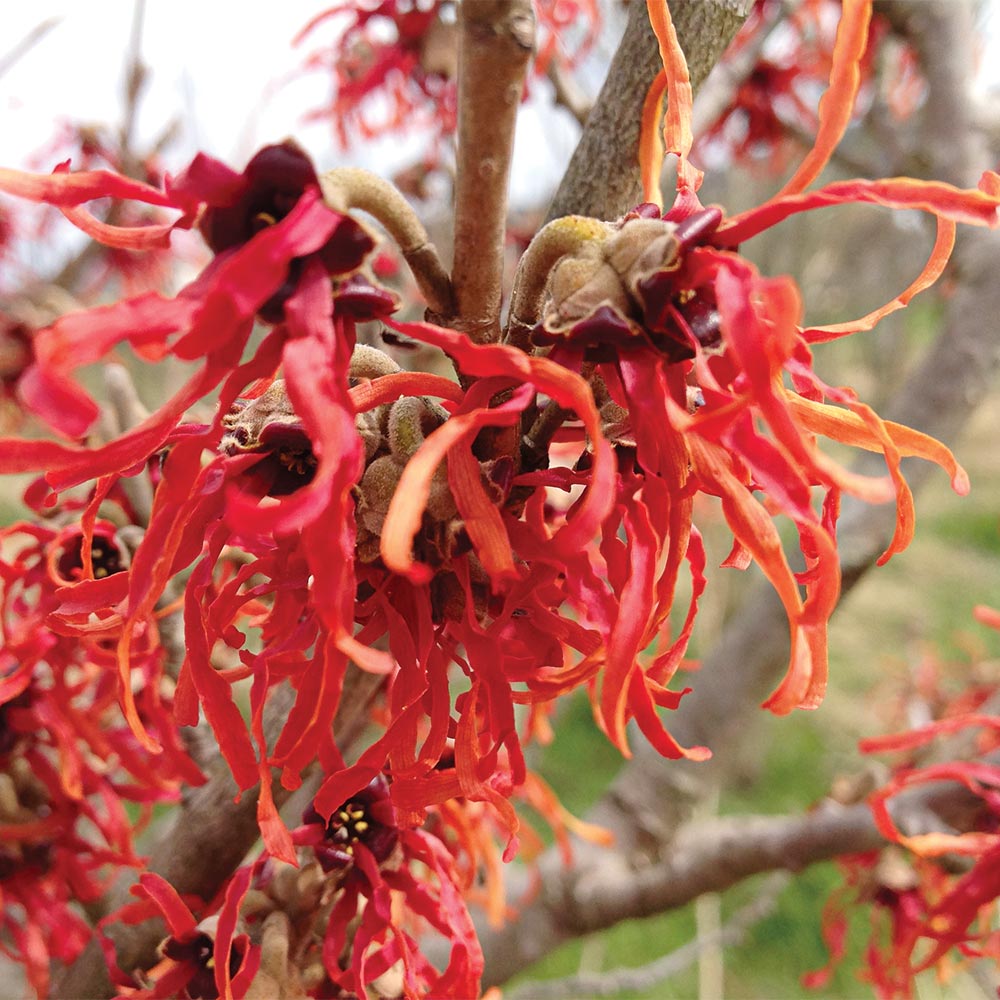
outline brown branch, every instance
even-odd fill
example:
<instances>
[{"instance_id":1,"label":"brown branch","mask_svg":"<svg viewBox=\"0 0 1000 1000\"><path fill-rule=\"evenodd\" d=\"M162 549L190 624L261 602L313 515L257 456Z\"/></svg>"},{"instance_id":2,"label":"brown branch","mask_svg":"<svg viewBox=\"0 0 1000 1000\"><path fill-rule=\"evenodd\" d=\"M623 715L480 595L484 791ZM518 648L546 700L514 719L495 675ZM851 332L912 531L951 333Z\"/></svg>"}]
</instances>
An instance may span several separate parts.
<instances>
[{"instance_id":1,"label":"brown branch","mask_svg":"<svg viewBox=\"0 0 1000 1000\"><path fill-rule=\"evenodd\" d=\"M581 997L616 997L625 992L648 993L697 962L707 949L739 945L744 941L749 930L774 912L780 892L788 884L789 876L781 871L772 874L756 896L741 908L717 931L699 936L677 949L643 966L635 968L618 968L604 972L581 974L553 980L534 981L504 994L507 1000L559 1000Z\"/></svg>"},{"instance_id":2,"label":"brown branch","mask_svg":"<svg viewBox=\"0 0 1000 1000\"><path fill-rule=\"evenodd\" d=\"M34 27L19 41L0 57L0 78L6 73L53 29L57 26L61 19L57 17L51 17L40 22Z\"/></svg>"},{"instance_id":3,"label":"brown branch","mask_svg":"<svg viewBox=\"0 0 1000 1000\"><path fill-rule=\"evenodd\" d=\"M146 0L134 0L133 14L124 75L124 99L122 119L119 129L120 170L127 175L144 180L141 159L134 151L134 140L141 95L149 74L141 55L141 48L145 17Z\"/></svg>"},{"instance_id":4,"label":"brown branch","mask_svg":"<svg viewBox=\"0 0 1000 1000\"><path fill-rule=\"evenodd\" d=\"M638 160L639 133L644 97L662 64L644 3L637 0L632 4L626 30L567 171L548 211L548 220L575 213L612 221L643 199ZM748 0L670 0L670 9L680 44L687 56L692 85L697 90L741 26L753 4Z\"/></svg>"},{"instance_id":5,"label":"brown branch","mask_svg":"<svg viewBox=\"0 0 1000 1000\"><path fill-rule=\"evenodd\" d=\"M554 87L556 104L565 107L581 126L585 125L593 103L579 86L569 70L557 59L553 58L550 62L547 74Z\"/></svg>"},{"instance_id":6,"label":"brown branch","mask_svg":"<svg viewBox=\"0 0 1000 1000\"><path fill-rule=\"evenodd\" d=\"M813 864L849 854L878 849L888 844L876 827L867 802L846 806L829 799L805 814L792 816L731 816L690 824L680 829L658 862L638 866L627 852L593 849L592 864L571 879L559 878L561 861L551 852L541 861L542 894L501 930L482 928L479 935L488 958L484 985L500 984L565 940L609 928L624 920L647 917L686 905L704 893L721 892L757 874L772 871L798 872ZM953 831L952 817L969 815L978 798L958 782L935 782L905 790L889 803L895 824L906 834L936 830Z\"/></svg>"},{"instance_id":7,"label":"brown branch","mask_svg":"<svg viewBox=\"0 0 1000 1000\"><path fill-rule=\"evenodd\" d=\"M534 40L534 14L530 0L480 0L459 5L460 48L459 61L458 163L455 192L455 229L453 279L456 315L449 317L450 325L463 330L478 344L499 340L507 189L515 121Z\"/></svg>"}]
</instances>

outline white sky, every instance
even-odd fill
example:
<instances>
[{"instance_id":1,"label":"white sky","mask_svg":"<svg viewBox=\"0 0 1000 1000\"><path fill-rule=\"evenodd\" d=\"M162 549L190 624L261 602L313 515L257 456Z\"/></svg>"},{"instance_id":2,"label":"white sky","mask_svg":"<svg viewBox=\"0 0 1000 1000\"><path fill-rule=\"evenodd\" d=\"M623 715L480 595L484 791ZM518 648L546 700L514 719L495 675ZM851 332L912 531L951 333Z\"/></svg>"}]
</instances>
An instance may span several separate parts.
<instances>
[{"instance_id":1,"label":"white sky","mask_svg":"<svg viewBox=\"0 0 1000 1000\"><path fill-rule=\"evenodd\" d=\"M261 143L283 137L291 130L304 137L307 133L298 120L304 108L298 93L302 85L267 92L268 84L292 73L301 54L289 46L294 34L321 6L300 1L239 3L202 0L148 0L141 53L152 72L142 99L139 136L150 140L171 118L182 118L189 132L183 142L240 165ZM58 18L58 24L0 80L0 158L10 164L46 142L57 119L116 123L120 114L123 67L132 22L132 4L125 0L53 0L30 4L3 0L3 46L6 51L48 17ZM310 101L321 101L326 89L318 79L312 81Z\"/></svg>"},{"instance_id":2,"label":"white sky","mask_svg":"<svg viewBox=\"0 0 1000 1000\"><path fill-rule=\"evenodd\" d=\"M301 116L328 97L328 81L320 74L294 76L306 50L292 50L291 40L309 18L333 5L334 0L147 0L141 52L150 72L138 120L139 149L174 118L183 121L184 133L167 154L167 168L176 171L200 148L239 169L259 146L293 135L315 158L321 170L346 160L334 151L327 124L304 125ZM50 141L58 121L117 123L121 117L123 68L134 8L129 0L0 0L0 60L44 20L56 19L56 26L0 78L0 165L25 167L27 157ZM512 190L512 203L527 206L539 202L539 193L553 189L574 146L577 133L565 112L546 113L544 83L534 88L540 99L523 110L519 123ZM394 136L353 161L387 175L414 158L413 144ZM993 40L982 60L980 86L1000 88L1000 56ZM996 40L1000 34L1000 0L986 0L987 37Z\"/></svg>"},{"instance_id":3,"label":"white sky","mask_svg":"<svg viewBox=\"0 0 1000 1000\"><path fill-rule=\"evenodd\" d=\"M330 84L323 74L295 75L310 44L293 50L291 40L313 15L333 5L332 0L238 2L226 0L147 0L141 52L150 71L140 108L137 145L140 150L173 118L184 122L184 134L167 153L167 168L176 172L200 149L240 169L259 146L293 135L325 169L346 158L334 149L328 124L303 124L303 115L327 99ZM57 25L0 78L0 165L24 167L28 156L49 142L59 121L118 123L121 118L123 69L132 22L132 4L126 0L45 0L33 4L0 0L0 59L42 22L57 17ZM531 159L531 165L513 177L513 203L537 204L539 191L553 190L575 145L578 130L565 113L544 114L544 101L537 101L520 116L515 162ZM394 137L352 159L385 175L416 158L413 144Z\"/></svg>"}]
</instances>

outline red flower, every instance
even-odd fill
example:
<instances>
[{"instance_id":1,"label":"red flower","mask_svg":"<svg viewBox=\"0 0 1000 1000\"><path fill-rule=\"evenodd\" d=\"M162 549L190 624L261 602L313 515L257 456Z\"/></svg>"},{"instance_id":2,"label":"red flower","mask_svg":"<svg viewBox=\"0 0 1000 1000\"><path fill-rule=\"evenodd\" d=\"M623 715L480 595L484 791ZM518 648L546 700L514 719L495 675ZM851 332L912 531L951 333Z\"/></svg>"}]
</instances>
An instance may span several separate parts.
<instances>
[{"instance_id":1,"label":"red flower","mask_svg":"<svg viewBox=\"0 0 1000 1000\"><path fill-rule=\"evenodd\" d=\"M300 835L296 843L310 843L323 870L341 869L355 865L355 845L362 844L378 865L384 863L392 853L400 838L396 818L389 796L389 786L383 777L376 777L363 789L333 812L329 820L324 820L312 807L304 814L303 821L307 829L318 826L321 830L317 839L305 839Z\"/></svg>"},{"instance_id":2,"label":"red flower","mask_svg":"<svg viewBox=\"0 0 1000 1000\"><path fill-rule=\"evenodd\" d=\"M832 26L840 20L841 0L808 0L789 13L776 0L758 0L739 34L723 57L723 64L736 64L747 59L747 52L759 47L761 51L747 77L740 83L730 103L697 141L698 151L707 154L721 146L737 158L755 160L775 172L782 170L795 150L797 132L812 134L817 127L817 116L811 94L819 90L830 77L834 59L835 39ZM886 21L877 15L870 20L865 47L856 64L860 92L869 90L875 55L886 52L879 46L887 31ZM781 28L769 46L769 36L780 19Z\"/></svg>"},{"instance_id":3,"label":"red flower","mask_svg":"<svg viewBox=\"0 0 1000 1000\"><path fill-rule=\"evenodd\" d=\"M106 954L123 996L153 1000L170 997L180 997L192 1000L231 1000L244 996L260 966L260 947L251 944L246 933L236 934L240 906L250 884L252 869L242 868L229 880L220 909L197 922L195 916L169 883L156 874L144 873L131 892L142 901L126 906L103 920L104 925L114 919L127 923L137 923L156 915L166 922L170 935L160 947L164 959L149 975L151 988L136 989L131 978L114 969L113 946L105 940Z\"/></svg>"},{"instance_id":4,"label":"red flower","mask_svg":"<svg viewBox=\"0 0 1000 1000\"><path fill-rule=\"evenodd\" d=\"M76 371L128 343L147 361L170 356L196 364L185 386L139 426L98 449L54 441L0 440L0 468L48 470L30 496L38 509L56 501L50 494L98 477L74 529L24 528L33 546L8 572L7 701L27 690L35 665L85 666L103 700L117 692L126 720L115 743L133 774L156 752L185 778L163 692L183 725L207 718L240 791L260 784L258 818L271 870L281 861L316 863L327 898L321 960L332 985L359 994L396 966L410 994L472 995L482 962L462 897L470 865L428 829L461 799L502 827L507 860L517 849L519 820L509 800L530 783L522 742L541 727L548 702L584 684L590 689L598 722L624 753L631 719L664 755L705 758L708 749L678 747L660 717L686 693L674 687L704 585L705 552L693 520L696 493L717 496L736 539L727 566L758 562L787 609L791 644L789 674L766 704L778 713L819 703L826 679L826 623L840 590L835 528L841 491L899 504L898 527L886 558L908 542L914 517L899 458L915 453L942 463L962 490L965 475L942 445L877 417L848 390L829 387L812 371L810 343L874 324L941 273L957 221L995 223L1000 181L989 175L976 193L915 181L853 182L806 192L849 119L867 27L866 5L847 0L814 150L779 197L734 219L697 201L700 174L690 165L690 88L666 13L654 5L670 97L666 146L681 157L678 200L666 214L646 204L616 223L561 219L532 242L518 279L508 343L477 346L461 333L426 323L392 324L398 331L448 353L462 380L400 370L378 351L354 348L356 320L391 313L396 302L363 271L371 240L356 222L322 204L315 173L302 152L287 143L262 150L240 174L202 156L162 191L108 174L33 176L0 171L0 187L59 205L84 229L122 248L160 244L173 226L116 229L83 214L83 201L117 194L183 212L175 227L200 224L218 256L174 299L151 294L59 320L35 337L35 360L18 387L25 403L71 440L87 433L98 408L76 381ZM853 324L802 330L799 293L790 279L762 277L738 252L738 244L792 213L849 199L925 208L939 219L939 240L925 272L894 302ZM204 990L209 944L168 888L147 878L141 891L168 916L174 941L152 991ZM335 744L333 725L349 660L386 679L375 713L383 728L350 767ZM218 995L249 979L255 952L231 944L249 873L236 876L221 912L227 929L210 947ZM185 572L185 656L173 692L163 678L157 609L169 582ZM304 827L288 832L271 797L272 771L291 789L316 760L324 776ZM877 480L854 476L822 454L818 435L884 452L890 474ZM112 497L144 536L135 551L115 548L97 509ZM450 964L440 972L420 954L410 916L454 941ZM264 705L280 683L296 692L278 739L264 736ZM51 708L48 715L70 796L84 776ZM785 514L797 529L804 568L792 572L773 519ZM661 156L647 131L641 148L651 201ZM218 389L214 412L205 424L183 423L185 410ZM690 603L681 621L670 621L683 570L691 575ZM150 487L153 501L142 517L125 486L135 478ZM249 353L249 335L261 311L275 325ZM549 467L554 431L572 466ZM250 679L248 723L233 685ZM552 345L547 355L528 353L531 333Z\"/></svg>"},{"instance_id":5,"label":"red flower","mask_svg":"<svg viewBox=\"0 0 1000 1000\"><path fill-rule=\"evenodd\" d=\"M172 719L170 702L159 689L161 651L149 631L135 651L135 671L147 681L137 697L139 717L162 741L165 751L155 766L120 717L114 656L108 640L115 635L115 617L91 621L89 613L69 610L87 605L86 593L127 576L122 553L107 523L56 530L20 525L5 530L0 607L3 642L0 651L0 782L4 789L0 820L0 893L5 901L0 925L7 948L25 964L29 982L39 996L47 996L50 958L71 964L86 945L92 932L77 912L79 904L95 901L108 889L114 867L138 865L132 844L133 822L124 804L138 805L139 823L147 819L154 803L176 801L181 783L200 784L203 778L183 750Z\"/></svg>"},{"instance_id":6,"label":"red flower","mask_svg":"<svg viewBox=\"0 0 1000 1000\"><path fill-rule=\"evenodd\" d=\"M353 142L405 131L424 130L430 133L430 150L418 173L440 166L442 139L454 133L457 123L457 89L458 35L453 2L440 0L416 4L398 0L369 0L360 4L338 4L313 17L297 35L294 44L301 44L327 26L337 24L333 39L306 56L305 71L320 70L330 75L332 94L327 106L313 111L308 118L329 120L339 144L346 148ZM540 0L535 4L538 36L532 76L544 76L554 65L562 72L574 69L595 44L602 21L596 0Z\"/></svg>"},{"instance_id":7,"label":"red flower","mask_svg":"<svg viewBox=\"0 0 1000 1000\"><path fill-rule=\"evenodd\" d=\"M199 221L199 228L207 243L216 254L241 247L260 231L281 221L288 215L308 188L318 186L318 178L309 157L290 139L281 144L265 147L251 159L241 176L216 195ZM374 248L374 240L357 222L348 217L344 217L325 243L307 256L292 258L285 282L258 311L262 319L274 323L282 320L284 303L296 288L309 258L319 259L328 274L345 277L355 271Z\"/></svg>"},{"instance_id":8,"label":"red flower","mask_svg":"<svg viewBox=\"0 0 1000 1000\"><path fill-rule=\"evenodd\" d=\"M395 0L375 0L360 6L339 4L315 16L297 35L293 44L301 44L323 24L339 19L345 22L333 42L306 56L305 69L330 72L333 91L329 106L311 113L310 118L328 118L342 147L348 146L353 134L362 139L407 128L431 126L439 136L455 131L456 112L454 23L441 16L451 5L437 0L428 4L403 4ZM384 97L382 110L376 110L375 94Z\"/></svg>"},{"instance_id":9,"label":"red flower","mask_svg":"<svg viewBox=\"0 0 1000 1000\"><path fill-rule=\"evenodd\" d=\"M337 886L322 945L323 962L330 982L365 999L368 986L395 966L401 966L403 993L408 997L432 996L462 998L478 995L483 961L470 916L462 900L458 876L451 855L436 837L426 831L404 827L390 804L388 783L380 776L335 809L327 823L313 808L306 812L304 825L292 833L295 843L310 850ZM440 973L421 953L420 944L407 928L421 925L444 937L452 945L448 965ZM348 952L350 957L343 969L339 957ZM352 921L359 914L361 923L352 931Z\"/></svg>"}]
</instances>

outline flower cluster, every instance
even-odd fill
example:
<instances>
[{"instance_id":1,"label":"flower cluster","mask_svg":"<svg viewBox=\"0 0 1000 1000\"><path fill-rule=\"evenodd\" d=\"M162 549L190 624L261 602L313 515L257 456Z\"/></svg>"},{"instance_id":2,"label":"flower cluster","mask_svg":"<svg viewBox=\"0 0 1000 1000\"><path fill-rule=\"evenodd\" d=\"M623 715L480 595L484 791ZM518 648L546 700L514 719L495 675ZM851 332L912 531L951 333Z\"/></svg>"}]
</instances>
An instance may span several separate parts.
<instances>
[{"instance_id":1,"label":"flower cluster","mask_svg":"<svg viewBox=\"0 0 1000 1000\"><path fill-rule=\"evenodd\" d=\"M121 978L122 995L138 998L178 994L188 997L310 995L333 996L476 996L483 959L467 906L483 871L489 881L487 912L496 923L505 917L505 900L499 884L495 828L475 804L459 798L434 809L424 828L414 828L391 802L388 780L380 775L324 818L310 805L293 834L295 867L264 853L255 863L236 872L215 904L190 911L167 882L155 875L143 875L133 893L142 899L105 919L133 924L158 911L167 923L169 936L159 947L160 960L139 988L127 977ZM533 776L525 787L529 802L552 820L561 844L567 840L559 809L541 781ZM422 955L428 932L450 946L442 971ZM602 834L572 820L580 833L598 840Z\"/></svg>"},{"instance_id":2,"label":"flower cluster","mask_svg":"<svg viewBox=\"0 0 1000 1000\"><path fill-rule=\"evenodd\" d=\"M1000 178L988 174L977 191L906 179L846 182L810 190L851 116L871 5L845 0L815 147L777 197L737 217L698 201L699 172L691 165L690 83L665 5L649 5L666 66L649 99L641 148L647 201L616 221L561 218L537 235L521 259L504 342L477 344L453 328L393 319L398 302L373 276L374 235L350 214L344 183L318 176L306 154L291 141L262 148L240 174L204 155L160 189L110 172L0 173L0 190L59 207L74 224L105 244L133 252L166 244L174 230L196 228L216 257L173 298L153 292L65 316L36 333L18 398L62 439L0 439L0 470L45 473L28 491L36 510L72 515L63 527L19 526L33 544L3 571L8 609L2 679L11 727L25 733L42 706L119 702L124 724L96 733L132 773L156 754L173 782L198 780L177 733L205 716L240 793L255 789L266 860L231 879L214 928L203 926L162 880L145 876L131 920L158 908L172 931L151 994L234 995L277 961L263 937L293 933L270 903L240 937L241 904L282 864L308 864L320 974L309 990L360 994L397 969L405 995L468 996L476 991L481 959L464 902L477 872L497 862L481 831L501 831L504 861L516 854L520 821L511 801L522 794L559 815L525 764L524 744L544 731L555 699L585 686L599 727L626 755L631 721L664 756L705 759L709 748L679 746L664 719L686 693L675 685L705 584L705 553L693 515L698 495L717 497L735 539L727 567L760 566L787 610L791 648L787 675L765 704L776 713L818 705L827 683L826 627L840 590L835 524L842 492L898 506L897 530L884 559L904 548L913 532L912 498L900 471L901 457L918 454L943 466L960 492L966 477L946 448L922 434L882 420L849 390L828 385L813 371L810 344L871 327L942 273L958 223L997 225ZM762 276L740 253L740 244L794 213L854 200L933 214L939 234L928 265L906 291L872 314L837 326L803 329L801 295L791 279ZM186 380L160 408L102 444L93 437L101 411L78 374L127 343L144 361L188 364ZM449 356L459 379L402 370L384 352L357 343L357 323L374 319ZM377 728L355 761L338 741L335 723L351 663L382 682L371 716ZM176 221L134 226L98 220L82 206L105 196L179 212ZM442 289L434 252L413 225L392 225L421 288ZM316 770L321 779L302 827L289 831L275 804L272 778L290 791ZM819 437L884 453L887 476L855 476L823 453ZM659 203L659 99L669 94L664 149L679 156L677 200L665 213ZM420 952L419 923L452 940L451 961L441 973ZM182 580L184 642L165 655L176 582ZM803 568L794 572L780 539L778 517L795 526ZM276 693L294 698L275 735L264 726ZM50 721L51 749L71 760L66 724ZM691 574L689 607L674 608L683 572ZM81 802L91 790L78 782L61 793ZM358 44L373 12L355 11ZM486 898L494 917L504 910L491 886ZM427 20L439 12L417 6L409 14Z\"/></svg>"},{"instance_id":3,"label":"flower cluster","mask_svg":"<svg viewBox=\"0 0 1000 1000\"><path fill-rule=\"evenodd\" d=\"M0 567L0 627L4 639L0 672L0 897L3 901L2 932L7 952L24 963L29 982L41 997L48 993L50 956L68 964L76 958L92 935L76 906L96 901L108 889L116 868L139 866L132 842L135 825L144 826L156 803L177 801L182 784L199 785L204 779L183 748L171 714L171 704L158 685L165 657L152 621L143 621L131 666L141 680L136 705L137 717L158 737L164 753L154 762L120 714L114 647L122 626L120 614L91 615L89 608L105 608L125 593L129 549L113 523L97 519L97 503L91 503L63 526L18 524L3 531ZM73 504L67 504L63 514L73 517Z\"/></svg>"},{"instance_id":4,"label":"flower cluster","mask_svg":"<svg viewBox=\"0 0 1000 1000\"><path fill-rule=\"evenodd\" d=\"M912 731L861 741L862 752L897 754L890 779L868 798L878 829L892 846L841 860L844 884L829 900L824 914L824 934L831 956L829 965L807 977L809 985L821 985L846 951L846 908L859 903L871 908L872 938L865 952L864 974L881 998L910 998L915 975L932 968L945 980L970 960L997 957L996 921L1000 906L1000 773L995 754L1000 743L1000 721L990 708L997 698L996 683L981 683L951 699L934 692L935 720ZM935 802L935 811L947 818L939 829L902 831L894 818L899 804L916 802L923 793ZM975 615L984 623L1000 629L1000 614L982 606ZM941 763L924 759L931 749ZM952 789L950 805L940 790Z\"/></svg>"}]
</instances>

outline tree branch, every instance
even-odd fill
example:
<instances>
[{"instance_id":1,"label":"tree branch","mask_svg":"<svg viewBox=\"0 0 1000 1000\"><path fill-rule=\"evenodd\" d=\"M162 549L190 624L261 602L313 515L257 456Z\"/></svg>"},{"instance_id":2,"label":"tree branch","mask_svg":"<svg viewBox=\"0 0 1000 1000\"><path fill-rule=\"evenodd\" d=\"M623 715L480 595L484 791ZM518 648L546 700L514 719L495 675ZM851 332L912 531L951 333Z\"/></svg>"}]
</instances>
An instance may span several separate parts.
<instances>
[{"instance_id":1,"label":"tree branch","mask_svg":"<svg viewBox=\"0 0 1000 1000\"><path fill-rule=\"evenodd\" d=\"M687 825L680 829L659 861L636 867L635 858L623 850L593 850L593 856L601 860L569 879L559 877L561 861L551 851L541 862L542 891L537 902L522 910L518 918L500 929L481 928L480 938L488 958L484 985L500 984L565 940L611 927L624 920L647 917L685 905L705 893L722 891L766 871L799 871L813 864L843 855L875 850L886 845L866 801L846 806L827 798L809 813L792 816L730 816ZM905 790L891 801L890 810L898 827L906 833L953 829L949 819L965 814L979 801L973 793L957 782L935 782Z\"/></svg>"},{"instance_id":2,"label":"tree branch","mask_svg":"<svg viewBox=\"0 0 1000 1000\"><path fill-rule=\"evenodd\" d=\"M638 159L639 137L643 103L650 85L662 66L656 40L649 23L645 2L634 0L625 33L610 66L607 79L590 114L579 143L547 214L548 221L572 213L606 220L614 220L643 199ZM670 10L680 45L687 56L692 85L696 91L738 31L752 6L752 0L670 0Z\"/></svg>"},{"instance_id":3,"label":"tree branch","mask_svg":"<svg viewBox=\"0 0 1000 1000\"><path fill-rule=\"evenodd\" d=\"M507 190L515 120L534 43L534 13L530 0L478 0L459 5L460 44L459 64L458 164L455 193L455 231L453 279L456 309L451 325L463 330L478 344L499 340L504 240L507 205Z\"/></svg>"}]
</instances>

